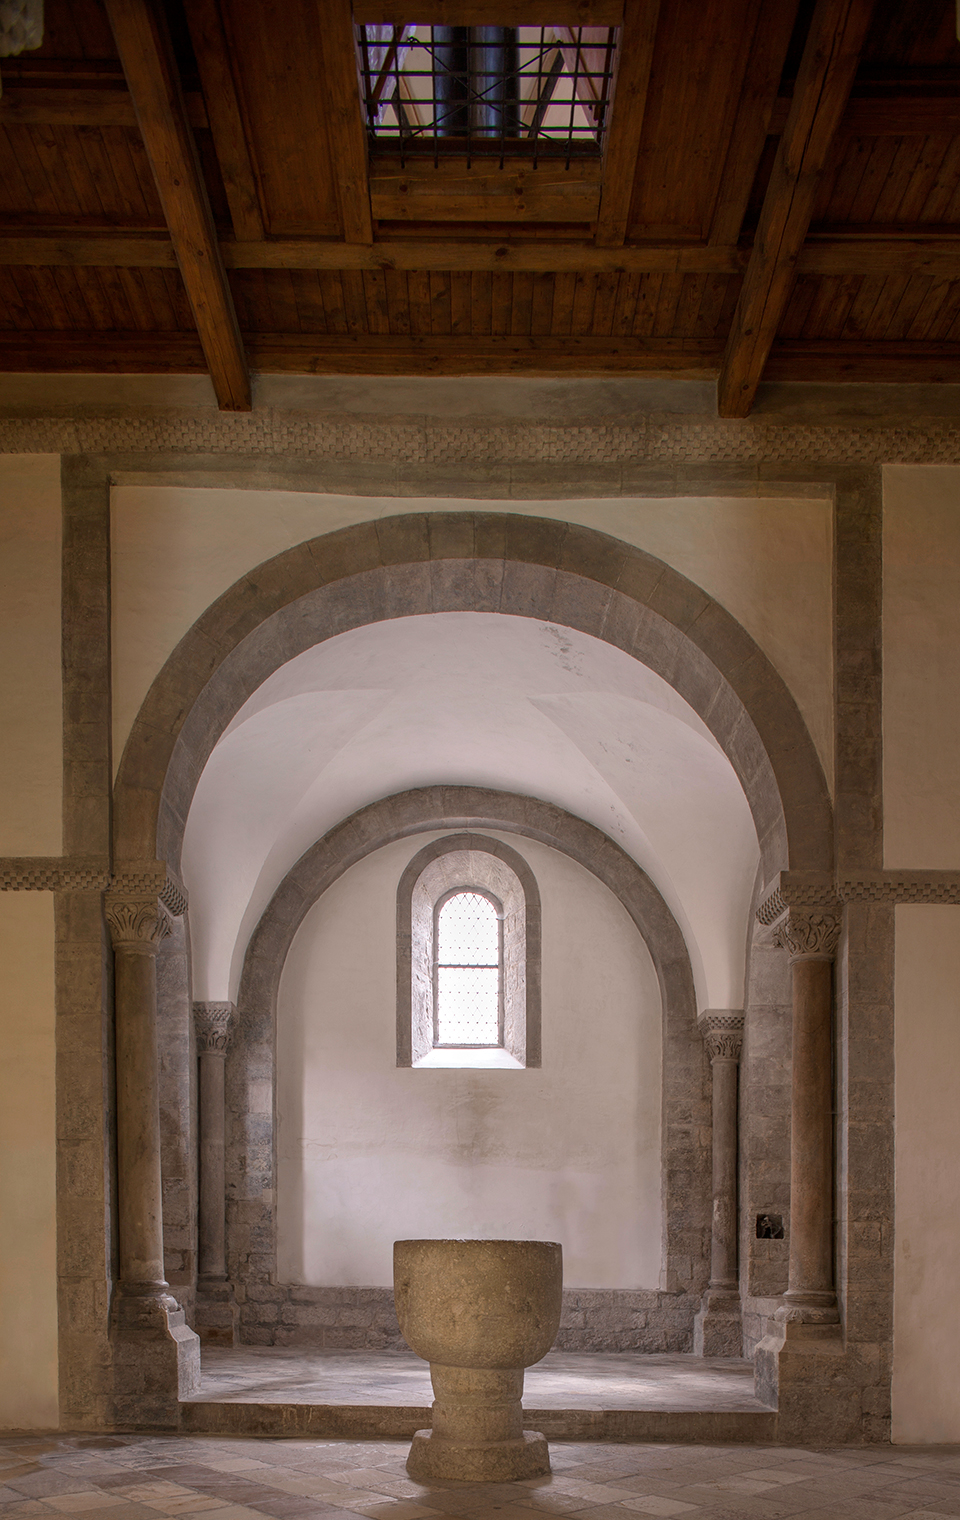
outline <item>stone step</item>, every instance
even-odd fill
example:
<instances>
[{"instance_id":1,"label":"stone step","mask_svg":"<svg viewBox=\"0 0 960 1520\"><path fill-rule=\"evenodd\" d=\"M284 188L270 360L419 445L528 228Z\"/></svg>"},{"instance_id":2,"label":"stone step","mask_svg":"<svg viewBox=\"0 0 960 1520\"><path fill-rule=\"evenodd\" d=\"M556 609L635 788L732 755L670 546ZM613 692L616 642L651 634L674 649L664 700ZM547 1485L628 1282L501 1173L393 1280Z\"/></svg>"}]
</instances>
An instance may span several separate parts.
<instances>
[{"instance_id":1,"label":"stone step","mask_svg":"<svg viewBox=\"0 0 960 1520\"><path fill-rule=\"evenodd\" d=\"M271 1436L310 1436L352 1439L411 1439L416 1431L430 1427L430 1407L301 1403L216 1402L193 1399L180 1405L180 1428L184 1433ZM777 1415L775 1410L721 1411L626 1409L524 1409L524 1426L555 1440L633 1442L769 1443L777 1439Z\"/></svg>"}]
</instances>

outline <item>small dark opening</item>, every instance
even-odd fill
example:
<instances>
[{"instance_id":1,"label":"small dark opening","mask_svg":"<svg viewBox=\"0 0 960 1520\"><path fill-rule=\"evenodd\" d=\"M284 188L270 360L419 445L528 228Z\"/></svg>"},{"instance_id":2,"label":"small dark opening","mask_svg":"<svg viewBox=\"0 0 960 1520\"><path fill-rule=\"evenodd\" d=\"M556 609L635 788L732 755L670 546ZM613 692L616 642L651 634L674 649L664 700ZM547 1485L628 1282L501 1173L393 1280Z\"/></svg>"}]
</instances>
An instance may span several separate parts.
<instances>
[{"instance_id":1,"label":"small dark opening","mask_svg":"<svg viewBox=\"0 0 960 1520\"><path fill-rule=\"evenodd\" d=\"M761 1213L756 1216L756 1235L758 1239L765 1239L780 1240L784 1238L783 1220L781 1214Z\"/></svg>"}]
</instances>

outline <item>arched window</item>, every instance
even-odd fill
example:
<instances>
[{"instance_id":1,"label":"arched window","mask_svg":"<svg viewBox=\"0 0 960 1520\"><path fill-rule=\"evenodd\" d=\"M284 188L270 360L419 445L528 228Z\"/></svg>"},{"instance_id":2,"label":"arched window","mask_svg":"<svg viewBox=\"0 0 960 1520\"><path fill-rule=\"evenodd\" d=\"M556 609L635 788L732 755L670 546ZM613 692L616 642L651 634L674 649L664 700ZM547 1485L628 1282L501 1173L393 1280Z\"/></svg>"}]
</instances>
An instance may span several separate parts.
<instances>
[{"instance_id":1,"label":"arched window","mask_svg":"<svg viewBox=\"0 0 960 1520\"><path fill-rule=\"evenodd\" d=\"M434 1048L490 1048L503 1046L503 907L494 897L475 890L455 889L440 900L436 910L434 980Z\"/></svg>"},{"instance_id":2,"label":"arched window","mask_svg":"<svg viewBox=\"0 0 960 1520\"><path fill-rule=\"evenodd\" d=\"M437 841L418 853L403 874L398 891L398 935L397 1066L523 1067L540 1065L540 902L535 880L526 862L508 846L483 836L463 834Z\"/></svg>"}]
</instances>

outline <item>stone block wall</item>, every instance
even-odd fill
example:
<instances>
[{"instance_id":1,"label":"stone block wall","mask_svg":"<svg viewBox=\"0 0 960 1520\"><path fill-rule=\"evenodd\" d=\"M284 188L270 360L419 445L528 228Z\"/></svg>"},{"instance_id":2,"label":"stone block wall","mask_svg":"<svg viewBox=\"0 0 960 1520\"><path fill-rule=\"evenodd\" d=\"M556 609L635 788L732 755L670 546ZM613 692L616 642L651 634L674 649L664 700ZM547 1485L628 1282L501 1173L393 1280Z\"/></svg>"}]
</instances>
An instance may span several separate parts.
<instances>
[{"instance_id":1,"label":"stone block wall","mask_svg":"<svg viewBox=\"0 0 960 1520\"><path fill-rule=\"evenodd\" d=\"M397 1323L392 1288L324 1287L248 1282L237 1284L236 1294L239 1306L240 1344L348 1350L392 1350L406 1347ZM564 1292L561 1322L554 1349L566 1351L643 1351L651 1354L692 1351L693 1317L699 1306L699 1296L654 1291L578 1290Z\"/></svg>"}]
</instances>

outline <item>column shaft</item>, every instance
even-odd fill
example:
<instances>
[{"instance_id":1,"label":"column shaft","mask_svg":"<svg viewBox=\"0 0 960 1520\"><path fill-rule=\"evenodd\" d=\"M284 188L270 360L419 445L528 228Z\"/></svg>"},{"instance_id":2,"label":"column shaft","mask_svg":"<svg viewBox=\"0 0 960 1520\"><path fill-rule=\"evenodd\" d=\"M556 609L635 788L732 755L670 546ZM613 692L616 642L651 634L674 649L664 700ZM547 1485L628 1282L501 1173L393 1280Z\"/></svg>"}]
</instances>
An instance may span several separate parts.
<instances>
[{"instance_id":1,"label":"column shaft","mask_svg":"<svg viewBox=\"0 0 960 1520\"><path fill-rule=\"evenodd\" d=\"M127 1291L164 1292L167 1287L164 1276L159 1101L159 1073L156 1032L156 968L154 947L116 945L115 964L119 1239L121 1279Z\"/></svg>"},{"instance_id":2,"label":"column shaft","mask_svg":"<svg viewBox=\"0 0 960 1520\"><path fill-rule=\"evenodd\" d=\"M832 963L823 959L795 959L792 965L793 1007L791 1183L791 1210L788 1296L816 1304L823 1298L833 1302L832 1193L833 1182L832 1045Z\"/></svg>"},{"instance_id":3,"label":"column shaft","mask_svg":"<svg viewBox=\"0 0 960 1520\"><path fill-rule=\"evenodd\" d=\"M737 1292L737 1095L738 1061L730 1057L716 1056L712 1059L712 1167L713 1197L710 1288Z\"/></svg>"},{"instance_id":4,"label":"column shaft","mask_svg":"<svg viewBox=\"0 0 960 1520\"><path fill-rule=\"evenodd\" d=\"M199 1059L200 1076L199 1105L200 1149L199 1242L199 1274L205 1278L224 1278L226 1274L224 1201L225 1193L225 1152L224 1129L225 1107L225 1059L223 1051L206 1049L201 1051Z\"/></svg>"}]
</instances>

